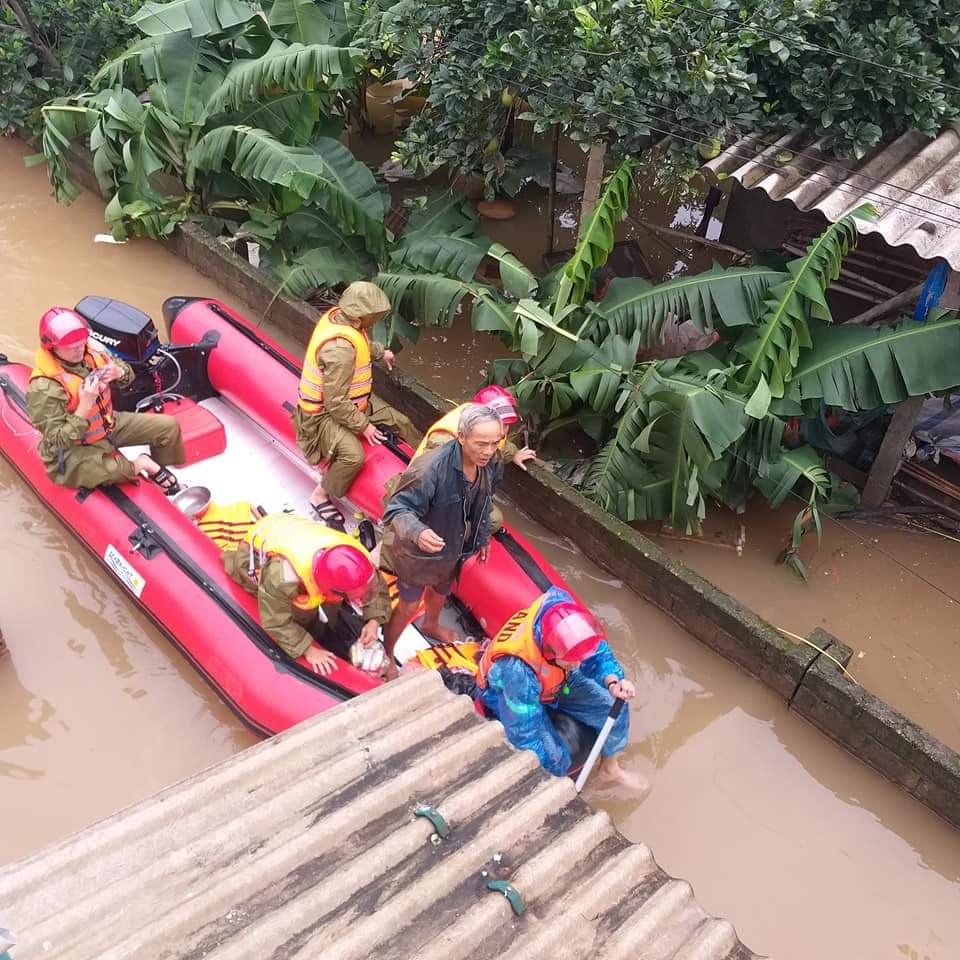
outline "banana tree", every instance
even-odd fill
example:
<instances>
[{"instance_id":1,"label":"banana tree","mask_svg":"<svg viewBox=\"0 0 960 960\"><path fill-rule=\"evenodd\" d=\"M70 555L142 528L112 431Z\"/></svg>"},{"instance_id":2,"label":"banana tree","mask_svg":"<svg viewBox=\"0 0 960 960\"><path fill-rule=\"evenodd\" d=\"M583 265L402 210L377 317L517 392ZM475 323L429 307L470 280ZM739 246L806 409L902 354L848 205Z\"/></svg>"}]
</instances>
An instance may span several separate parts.
<instances>
[{"instance_id":1,"label":"banana tree","mask_svg":"<svg viewBox=\"0 0 960 960\"><path fill-rule=\"evenodd\" d=\"M336 140L342 130L341 105L363 66L364 52L348 44L351 27L346 0L276 0L255 6L242 0L174 0L146 3L131 20L143 35L97 72L90 92L44 106L43 153L57 198L69 202L78 192L67 167L71 144L82 141L92 152L99 184L108 201L105 218L118 239L129 235L166 236L183 220L208 218L218 233L224 222L251 221L244 236L261 240L268 249L263 261L295 295L310 286L340 283L360 261L370 273L370 260L384 256L387 195L367 168ZM286 229L282 222L295 215L297 219ZM306 244L307 229L316 230Z\"/></svg>"},{"instance_id":2,"label":"banana tree","mask_svg":"<svg viewBox=\"0 0 960 960\"><path fill-rule=\"evenodd\" d=\"M614 244L613 230L630 197L631 164L625 163L613 174L572 258L555 274L538 282L527 272L512 274L501 258L500 285L481 284L474 275L484 260L501 252L476 236L467 216L450 205L432 207L423 227L417 220L379 279L407 315L429 323L448 323L463 306L470 304L474 328L497 334L517 355L492 364L491 377L511 386L527 416L548 430L576 422L597 441L599 450L582 481L587 495L627 522L661 519L686 532L698 531L710 498L740 510L757 491L775 508L793 496L801 502L790 541L781 558L803 575L796 548L808 524L819 530L821 505L838 495L838 486L812 448L790 449L783 444L787 417L816 415L824 403L856 412L960 385L960 317L935 312L924 325L907 319L882 330L833 325L826 294L856 236L854 217L871 217L870 207L861 208L827 228L802 255L780 269L762 265L708 271L658 284L637 278L615 279L601 303L588 301L589 275L604 263ZM708 338L709 348L669 357L669 335L684 323Z\"/></svg>"}]
</instances>

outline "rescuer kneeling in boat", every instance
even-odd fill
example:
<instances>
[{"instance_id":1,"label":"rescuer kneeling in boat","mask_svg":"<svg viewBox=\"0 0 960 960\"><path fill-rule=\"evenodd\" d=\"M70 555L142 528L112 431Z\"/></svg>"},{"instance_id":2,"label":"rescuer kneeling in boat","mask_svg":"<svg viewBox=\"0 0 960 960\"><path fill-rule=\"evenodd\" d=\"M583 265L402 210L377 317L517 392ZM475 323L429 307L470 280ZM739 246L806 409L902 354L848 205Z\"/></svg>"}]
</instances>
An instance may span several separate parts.
<instances>
[{"instance_id":1,"label":"rescuer kneeling in boat","mask_svg":"<svg viewBox=\"0 0 960 960\"><path fill-rule=\"evenodd\" d=\"M568 773L572 761L568 747L552 725L548 708L563 712L598 732L602 728L615 697L629 702L637 693L604 638L603 629L589 611L574 600L565 590L553 586L528 608L515 614L486 646L479 662L477 677L478 697L485 708L503 723L508 739L517 748L535 751L545 769L559 777ZM601 776L635 790L646 785L621 767L618 757L628 742L629 712L622 710L602 750Z\"/></svg>"},{"instance_id":2,"label":"rescuer kneeling in boat","mask_svg":"<svg viewBox=\"0 0 960 960\"><path fill-rule=\"evenodd\" d=\"M41 317L39 329L40 342L26 395L28 417L42 435L39 447L40 456L50 479L63 486L92 488L134 479L143 472L169 493L178 492L177 480L166 467L186 460L178 420L168 415L113 411L111 393L113 384L121 388L134 380L132 368L108 354L89 338L89 328L82 316L65 307L53 307ZM149 445L150 455L140 454L132 461L118 453L119 446Z\"/></svg>"},{"instance_id":3,"label":"rescuer kneeling in boat","mask_svg":"<svg viewBox=\"0 0 960 960\"><path fill-rule=\"evenodd\" d=\"M384 517L385 531L381 547L381 564L398 576L399 600L383 634L389 662L388 677L396 673L392 652L401 633L414 617L423 594L425 611L419 630L427 636L447 644L459 639L454 631L440 625L439 619L444 600L465 561L476 553L481 563L487 561L492 498L503 476L503 463L496 454L503 435L499 415L487 407L469 403L459 417L456 440L410 462L386 506Z\"/></svg>"},{"instance_id":4,"label":"rescuer kneeling in boat","mask_svg":"<svg viewBox=\"0 0 960 960\"><path fill-rule=\"evenodd\" d=\"M325 676L336 667L336 658L332 652L314 643L308 626L317 619L321 604L329 608L344 601L362 608L364 623L359 638L360 645L369 648L377 642L379 628L390 616L390 604L387 586L366 549L351 537L315 521L288 514L271 514L252 524L237 547L223 550L222 558L227 574L257 598L261 626L290 658L305 657L315 672Z\"/></svg>"},{"instance_id":5,"label":"rescuer kneeling in boat","mask_svg":"<svg viewBox=\"0 0 960 960\"><path fill-rule=\"evenodd\" d=\"M392 370L395 358L393 352L370 340L367 331L386 316L392 306L386 294L374 283L363 281L349 284L336 307L323 314L316 326L307 347L299 389L298 405L293 415L298 444L310 463L327 460L326 473L311 495L311 504L319 520L342 531L345 519L329 498L343 496L364 463L364 453L360 437L375 445L386 439L380 428L386 428L407 439L413 434L409 419L372 395L372 362L381 359Z\"/></svg>"},{"instance_id":6,"label":"rescuer kneeling in boat","mask_svg":"<svg viewBox=\"0 0 960 960\"><path fill-rule=\"evenodd\" d=\"M518 447L509 437L511 427L521 421L515 398L508 390L496 385L481 388L474 397L474 403L489 407L498 415L503 425L503 435L499 447L499 454L505 464L511 463L526 471L526 462L536 459L536 451L526 446ZM445 414L427 430L413 458L435 449L456 438L460 416L469 404L461 404ZM495 504L491 507L491 529L495 534L503 525L503 516Z\"/></svg>"}]
</instances>

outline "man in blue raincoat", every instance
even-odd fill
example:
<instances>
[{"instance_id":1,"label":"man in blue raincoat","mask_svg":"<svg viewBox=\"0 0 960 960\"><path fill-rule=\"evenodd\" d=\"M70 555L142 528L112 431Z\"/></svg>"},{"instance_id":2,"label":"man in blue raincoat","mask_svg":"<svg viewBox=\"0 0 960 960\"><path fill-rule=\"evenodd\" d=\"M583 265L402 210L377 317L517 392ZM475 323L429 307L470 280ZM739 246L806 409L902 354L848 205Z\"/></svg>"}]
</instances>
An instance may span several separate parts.
<instances>
[{"instance_id":1,"label":"man in blue raincoat","mask_svg":"<svg viewBox=\"0 0 960 960\"><path fill-rule=\"evenodd\" d=\"M477 681L480 702L502 723L511 743L519 749L533 750L548 771L561 777L569 772L572 760L568 746L558 734L549 714L552 709L564 713L599 732L616 697L629 702L637 693L604 638L603 630L593 616L564 589L552 587L528 608L514 615L485 648L479 663ZM622 710L602 750L601 772L605 778L633 789L642 789L646 784L620 766L619 757L628 742L629 712Z\"/></svg>"}]
</instances>

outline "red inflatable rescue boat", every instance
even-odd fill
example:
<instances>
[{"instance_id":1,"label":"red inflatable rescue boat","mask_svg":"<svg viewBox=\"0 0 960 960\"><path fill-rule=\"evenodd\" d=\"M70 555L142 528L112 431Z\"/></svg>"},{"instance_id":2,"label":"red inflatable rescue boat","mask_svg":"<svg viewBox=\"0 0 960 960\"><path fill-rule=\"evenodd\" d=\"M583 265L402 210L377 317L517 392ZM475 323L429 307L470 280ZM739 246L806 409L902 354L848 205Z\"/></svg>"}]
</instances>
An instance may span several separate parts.
<instances>
[{"instance_id":1,"label":"red inflatable rescue boat","mask_svg":"<svg viewBox=\"0 0 960 960\"><path fill-rule=\"evenodd\" d=\"M325 633L322 642L340 655L333 674L318 677L303 661L287 658L259 625L256 600L224 574L218 546L154 484L145 482L82 490L61 487L49 480L37 453L39 434L26 417L25 398L30 369L0 356L0 451L92 554L96 556L241 717L263 733L275 733L379 684L379 680L349 664L345 653L360 624L343 615L337 629L340 647ZM187 452L186 464L174 469L183 486L206 486L218 504L246 500L270 513L288 509L309 516L309 496L318 475L298 451L290 415L297 396L301 362L225 305L213 300L176 297L163 304L171 343L161 344L151 318L131 306L107 298L86 297L75 307L89 322L92 336L135 369L135 382L113 396L117 409L166 412L179 418ZM444 617L468 635L489 635L553 584L566 586L545 560L517 534L506 529L494 538L486 564L471 560L465 565ZM346 496L354 512L347 529L368 518L379 535L384 484L408 463L413 449L398 439L365 448L367 460ZM397 645L405 658L427 642L412 626Z\"/></svg>"}]
</instances>

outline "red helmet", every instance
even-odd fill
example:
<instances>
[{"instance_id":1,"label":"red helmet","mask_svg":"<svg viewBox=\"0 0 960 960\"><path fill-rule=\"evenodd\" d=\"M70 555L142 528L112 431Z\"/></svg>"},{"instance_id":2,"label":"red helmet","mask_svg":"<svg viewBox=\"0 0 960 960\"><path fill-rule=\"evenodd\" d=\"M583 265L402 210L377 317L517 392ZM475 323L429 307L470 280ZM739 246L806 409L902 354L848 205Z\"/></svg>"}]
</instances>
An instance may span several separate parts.
<instances>
[{"instance_id":1,"label":"red helmet","mask_svg":"<svg viewBox=\"0 0 960 960\"><path fill-rule=\"evenodd\" d=\"M559 603L549 609L543 616L540 623L543 651L550 658L579 662L593 655L604 638L603 629L590 612L577 603Z\"/></svg>"},{"instance_id":2,"label":"red helmet","mask_svg":"<svg viewBox=\"0 0 960 960\"><path fill-rule=\"evenodd\" d=\"M375 575L374 565L368 553L362 547L345 544L339 544L320 551L315 555L313 563L313 574L316 585L324 595L338 594L355 603L362 603L369 591L369 586Z\"/></svg>"},{"instance_id":3,"label":"red helmet","mask_svg":"<svg viewBox=\"0 0 960 960\"><path fill-rule=\"evenodd\" d=\"M516 424L521 420L516 401L513 395L503 387L496 385L491 385L483 388L475 394L474 402L490 407L497 414L504 425Z\"/></svg>"},{"instance_id":4,"label":"red helmet","mask_svg":"<svg viewBox=\"0 0 960 960\"><path fill-rule=\"evenodd\" d=\"M41 317L39 327L39 336L42 347L49 349L73 346L85 342L89 335L89 328L87 322L77 313L73 310L65 307L54 307L47 310Z\"/></svg>"}]
</instances>

